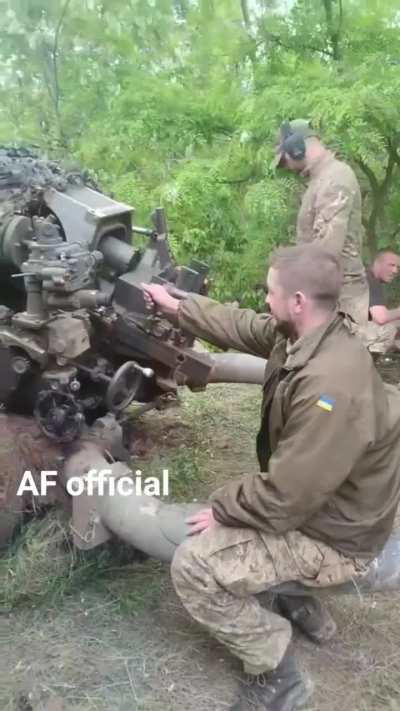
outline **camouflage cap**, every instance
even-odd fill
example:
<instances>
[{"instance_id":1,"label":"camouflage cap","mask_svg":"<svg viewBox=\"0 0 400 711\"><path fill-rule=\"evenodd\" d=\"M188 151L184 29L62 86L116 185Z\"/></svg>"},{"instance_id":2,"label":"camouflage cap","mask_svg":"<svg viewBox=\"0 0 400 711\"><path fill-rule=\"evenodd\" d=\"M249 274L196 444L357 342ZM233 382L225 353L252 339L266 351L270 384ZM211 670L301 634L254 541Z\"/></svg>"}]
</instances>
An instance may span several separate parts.
<instances>
[{"instance_id":1,"label":"camouflage cap","mask_svg":"<svg viewBox=\"0 0 400 711\"><path fill-rule=\"evenodd\" d=\"M310 120L304 119L293 119L293 120L282 123L279 131L277 147L276 148L276 155L272 163L272 168L275 169L281 164L284 152L283 146L286 139L291 135L295 134L304 139L310 137L315 137L319 134L312 128Z\"/></svg>"}]
</instances>

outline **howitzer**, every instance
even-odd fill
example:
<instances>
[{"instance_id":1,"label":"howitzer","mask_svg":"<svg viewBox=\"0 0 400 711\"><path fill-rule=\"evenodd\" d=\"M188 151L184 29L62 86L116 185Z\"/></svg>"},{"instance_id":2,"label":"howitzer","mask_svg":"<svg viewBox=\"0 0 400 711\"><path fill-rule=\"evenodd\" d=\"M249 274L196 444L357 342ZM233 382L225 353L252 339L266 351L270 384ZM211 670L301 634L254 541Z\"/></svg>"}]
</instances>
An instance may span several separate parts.
<instances>
[{"instance_id":1,"label":"howitzer","mask_svg":"<svg viewBox=\"0 0 400 711\"><path fill-rule=\"evenodd\" d=\"M42 504L57 499L71 508L73 537L76 546L88 550L116 536L154 557L169 561L178 545L187 535L186 514L200 508L202 504L172 505L147 496L82 495L69 500L64 491L71 476L84 479L91 468L108 471L108 482L132 475L124 459L121 425L117 421L134 399L147 407L175 393L179 384L202 389L210 382L263 382L265 360L246 355L224 354L219 358L192 350L193 338L172 325L145 303L141 282L163 283L181 293L205 291L208 267L195 261L188 268L176 266L168 248L167 227L163 210L155 209L152 229L133 225L133 208L107 197L77 173L65 174L57 163L42 161L27 151L0 151L0 402L4 413L0 417L1 466L0 471L0 545L9 540L25 509L34 507L29 497L16 494L24 470L56 470L59 474L55 495L43 499ZM400 536L395 531L365 580L358 584L366 589L398 588L400 584ZM131 244L135 233L149 238L148 245L142 250ZM297 592L290 583L288 593Z\"/></svg>"},{"instance_id":2,"label":"howitzer","mask_svg":"<svg viewBox=\"0 0 400 711\"><path fill-rule=\"evenodd\" d=\"M35 466L34 476L40 489L40 470L54 470L58 473L57 486L35 504L58 500L71 510L71 530L74 543L80 549L89 550L115 537L150 556L163 561L170 561L176 549L190 531L185 518L211 504L202 503L172 504L151 496L136 493L135 476L126 462L115 461L120 450L122 431L119 425L111 415L99 419L79 440L64 444L53 441L40 432L34 419L15 415L0 415L0 440L9 443L8 451L2 453L2 462L10 472L16 474L5 481L5 489L0 489L0 544L6 542L25 510L33 507L32 494L28 491L22 496L16 495L22 472ZM395 590L400 589L400 532L397 528L392 534L381 553L371 564L367 575L350 583L330 588L332 592L338 593ZM301 595L310 590L295 582L289 581L273 588L271 592L291 595ZM68 497L68 482L82 480L82 494ZM124 479L132 480L131 491L127 494L125 486L120 493L116 484ZM95 479L94 487L90 487L90 478L93 471L103 474Z\"/></svg>"},{"instance_id":3,"label":"howitzer","mask_svg":"<svg viewBox=\"0 0 400 711\"><path fill-rule=\"evenodd\" d=\"M181 295L206 291L208 267L194 260L188 268L176 265L168 247L168 231L163 209L157 208L152 215L153 227L145 228L134 225L134 209L105 195L81 173L65 172L58 163L41 159L28 150L0 149L0 407L2 411L0 433L0 546L9 540L24 511L32 509L16 492L24 469L59 469L52 459L52 451L56 446L59 457L70 446L79 447L92 430L102 442L103 423L120 432L129 405L134 401L142 404L134 409L137 414L155 406L160 407L174 399L179 385L202 389L211 381L260 382L266 361L249 355L221 354L220 358L192 349L193 338L169 322L145 301L140 283L161 283ZM79 514L80 524L76 529L86 526L86 509L74 504L74 518ZM127 453L121 440L113 453L114 460L126 459ZM148 241L143 249L135 246L136 234ZM84 466L93 467L93 462L87 456Z\"/></svg>"},{"instance_id":4,"label":"howitzer","mask_svg":"<svg viewBox=\"0 0 400 711\"><path fill-rule=\"evenodd\" d=\"M195 260L187 267L176 266L168 245L168 230L163 209L157 207L152 215L153 227L145 228L133 225L134 209L105 195L79 173L66 173L58 163L40 159L30 151L0 149L0 404L5 411L34 415L42 431L53 440L63 442L73 441L98 417L110 411L120 415L132 401L159 403L175 394L178 384L200 389L206 385L213 363L207 354L192 350L193 338L168 322L144 301L141 282L155 282L173 286L182 293L206 291L208 267ZM147 237L147 245L140 249L134 245L135 234Z\"/></svg>"}]
</instances>

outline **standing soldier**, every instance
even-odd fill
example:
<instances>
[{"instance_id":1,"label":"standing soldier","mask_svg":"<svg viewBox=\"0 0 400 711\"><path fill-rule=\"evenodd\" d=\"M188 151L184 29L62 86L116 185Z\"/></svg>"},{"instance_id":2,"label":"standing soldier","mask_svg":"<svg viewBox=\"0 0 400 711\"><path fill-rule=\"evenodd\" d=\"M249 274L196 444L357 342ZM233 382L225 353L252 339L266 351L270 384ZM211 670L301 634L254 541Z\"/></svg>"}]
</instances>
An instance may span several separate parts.
<instances>
[{"instance_id":1,"label":"standing soldier","mask_svg":"<svg viewBox=\"0 0 400 711\"><path fill-rule=\"evenodd\" d=\"M366 324L368 317L369 294L366 276L361 256L363 236L361 194L357 179L352 169L345 163L336 159L333 153L323 145L308 121L301 119L286 121L281 125L275 165L285 167L309 178L308 187L303 197L297 220L296 236L298 244L314 241L327 248L340 258L343 274L343 279L339 302L339 308L350 315L357 324Z\"/></svg>"}]
</instances>

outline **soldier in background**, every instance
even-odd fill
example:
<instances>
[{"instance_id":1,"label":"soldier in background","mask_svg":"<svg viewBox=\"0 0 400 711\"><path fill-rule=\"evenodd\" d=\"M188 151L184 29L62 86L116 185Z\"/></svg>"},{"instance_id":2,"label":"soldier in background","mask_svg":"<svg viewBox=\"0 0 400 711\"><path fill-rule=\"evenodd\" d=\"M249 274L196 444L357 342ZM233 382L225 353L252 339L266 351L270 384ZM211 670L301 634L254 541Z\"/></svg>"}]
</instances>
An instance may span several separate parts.
<instances>
[{"instance_id":1,"label":"soldier in background","mask_svg":"<svg viewBox=\"0 0 400 711\"><path fill-rule=\"evenodd\" d=\"M327 248L339 257L343 272L343 280L339 303L339 309L349 314L358 325L367 324L369 295L365 271L362 260L362 204L359 184L353 170L345 163L336 159L334 154L323 145L308 121L301 119L286 121L281 125L275 166L281 166L305 176L309 179L308 187L303 197L297 220L296 237L298 244L315 241L322 246Z\"/></svg>"},{"instance_id":2,"label":"soldier in background","mask_svg":"<svg viewBox=\"0 0 400 711\"><path fill-rule=\"evenodd\" d=\"M384 285L392 282L399 272L399 257L392 249L379 250L367 271L367 276L369 287L369 320L367 325L361 329L362 339L372 354L383 354L389 351L399 350L399 344L396 338L397 333L400 328L400 307L393 309L388 309Z\"/></svg>"}]
</instances>

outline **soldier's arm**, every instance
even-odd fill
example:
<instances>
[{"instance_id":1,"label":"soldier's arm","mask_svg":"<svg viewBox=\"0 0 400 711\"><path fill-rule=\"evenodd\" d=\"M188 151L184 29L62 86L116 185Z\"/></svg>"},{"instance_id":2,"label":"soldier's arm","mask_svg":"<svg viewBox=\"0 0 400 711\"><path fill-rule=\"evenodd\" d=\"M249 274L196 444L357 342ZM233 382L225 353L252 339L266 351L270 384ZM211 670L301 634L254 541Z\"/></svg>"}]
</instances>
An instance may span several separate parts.
<instances>
[{"instance_id":1,"label":"soldier's arm","mask_svg":"<svg viewBox=\"0 0 400 711\"><path fill-rule=\"evenodd\" d=\"M369 309L371 316L372 320L379 325L384 325L391 322L395 321L400 320L400 308L393 309L389 310L383 305L375 305Z\"/></svg>"},{"instance_id":2,"label":"soldier's arm","mask_svg":"<svg viewBox=\"0 0 400 711\"><path fill-rule=\"evenodd\" d=\"M348 230L349 219L353 203L354 196L350 188L336 184L332 182L321 188L316 197L315 206L315 216L313 224L313 238L338 256L340 256L343 248Z\"/></svg>"},{"instance_id":3,"label":"soldier's arm","mask_svg":"<svg viewBox=\"0 0 400 711\"><path fill-rule=\"evenodd\" d=\"M180 327L184 330L213 344L225 349L230 348L243 352L267 358L274 346L277 334L275 318L266 314L258 314L250 309L244 309L223 305L209 298L198 295L192 295L180 302L178 310L178 319Z\"/></svg>"},{"instance_id":4,"label":"soldier's arm","mask_svg":"<svg viewBox=\"0 0 400 711\"><path fill-rule=\"evenodd\" d=\"M174 322L178 321L180 327L193 335L204 339L224 349L233 348L239 351L267 358L274 346L277 335L275 319L267 314L258 314L250 309L243 309L222 305L206 297L198 295L192 295L180 301L169 294L163 285L151 284L142 284L146 301L155 303L164 314Z\"/></svg>"},{"instance_id":5,"label":"soldier's arm","mask_svg":"<svg viewBox=\"0 0 400 711\"><path fill-rule=\"evenodd\" d=\"M311 381L307 379L300 384L292 402L291 412L282 434L278 447L270 459L268 473L247 475L232 481L216 492L213 507L214 516L218 522L229 526L250 527L279 534L298 528L322 507L333 493L346 480L360 456L368 444L368 426L360 412L360 408L343 389L323 385L318 378Z\"/></svg>"}]
</instances>

